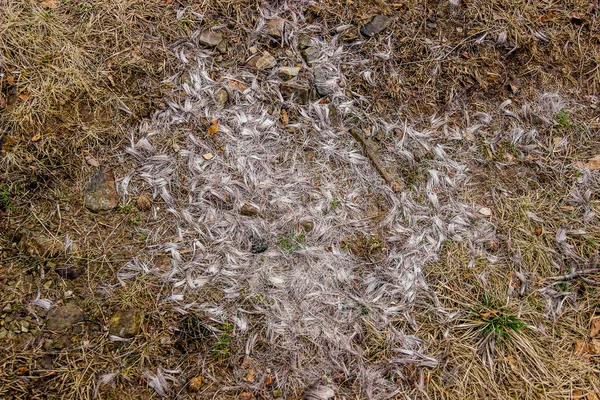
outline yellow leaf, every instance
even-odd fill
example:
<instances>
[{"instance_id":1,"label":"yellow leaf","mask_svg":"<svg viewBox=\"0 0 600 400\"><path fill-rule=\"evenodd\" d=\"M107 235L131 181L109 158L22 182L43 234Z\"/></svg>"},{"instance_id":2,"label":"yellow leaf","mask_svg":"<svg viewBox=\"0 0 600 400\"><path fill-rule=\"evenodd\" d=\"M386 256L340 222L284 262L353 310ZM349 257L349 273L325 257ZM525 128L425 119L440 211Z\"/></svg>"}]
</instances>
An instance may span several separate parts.
<instances>
[{"instance_id":1,"label":"yellow leaf","mask_svg":"<svg viewBox=\"0 0 600 400\"><path fill-rule=\"evenodd\" d=\"M218 132L219 128L217 120L212 120L209 128L208 129L207 134L212 135L210 134L215 134Z\"/></svg>"},{"instance_id":2,"label":"yellow leaf","mask_svg":"<svg viewBox=\"0 0 600 400\"><path fill-rule=\"evenodd\" d=\"M28 100L30 97L30 93L28 92L22 92L19 96L20 99L26 101L24 100Z\"/></svg>"},{"instance_id":3,"label":"yellow leaf","mask_svg":"<svg viewBox=\"0 0 600 400\"><path fill-rule=\"evenodd\" d=\"M284 125L288 125L289 121L289 118L286 110L284 109L282 109L281 112L281 116L283 124Z\"/></svg>"},{"instance_id":4,"label":"yellow leaf","mask_svg":"<svg viewBox=\"0 0 600 400\"><path fill-rule=\"evenodd\" d=\"M32 142L36 142L40 140L41 139L41 135L40 133L36 133L31 139Z\"/></svg>"}]
</instances>

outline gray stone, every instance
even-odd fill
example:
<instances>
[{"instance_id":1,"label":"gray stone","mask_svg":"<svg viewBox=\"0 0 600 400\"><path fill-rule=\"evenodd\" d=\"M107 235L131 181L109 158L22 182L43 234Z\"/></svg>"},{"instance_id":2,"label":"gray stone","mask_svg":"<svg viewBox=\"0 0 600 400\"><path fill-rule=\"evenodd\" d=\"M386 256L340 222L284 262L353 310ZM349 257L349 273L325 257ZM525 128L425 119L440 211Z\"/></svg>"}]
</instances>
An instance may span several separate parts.
<instances>
[{"instance_id":1,"label":"gray stone","mask_svg":"<svg viewBox=\"0 0 600 400\"><path fill-rule=\"evenodd\" d=\"M256 60L256 65L255 63L256 68L262 70L269 69L273 68L276 64L276 59L270 54L266 52Z\"/></svg>"},{"instance_id":2,"label":"gray stone","mask_svg":"<svg viewBox=\"0 0 600 400\"><path fill-rule=\"evenodd\" d=\"M68 303L50 311L47 319L46 328L52 331L61 331L70 327L75 324L84 320L84 314L75 303Z\"/></svg>"},{"instance_id":3,"label":"gray stone","mask_svg":"<svg viewBox=\"0 0 600 400\"><path fill-rule=\"evenodd\" d=\"M288 101L297 101L298 103L303 105L308 104L309 98L309 92L308 88L297 85L290 83L282 83L280 86L280 91L284 99Z\"/></svg>"},{"instance_id":4,"label":"gray stone","mask_svg":"<svg viewBox=\"0 0 600 400\"><path fill-rule=\"evenodd\" d=\"M268 242L264 239L260 237L254 236L251 239L251 245L250 250L252 254L257 254L265 252L268 248Z\"/></svg>"},{"instance_id":5,"label":"gray stone","mask_svg":"<svg viewBox=\"0 0 600 400\"><path fill-rule=\"evenodd\" d=\"M227 39L224 39L220 41L216 47L217 50L221 53L226 53L228 48L228 43Z\"/></svg>"},{"instance_id":6,"label":"gray stone","mask_svg":"<svg viewBox=\"0 0 600 400\"><path fill-rule=\"evenodd\" d=\"M199 38L199 42L203 45L213 47L217 46L222 40L223 38L221 34L217 32L209 31L211 30L206 30L201 32Z\"/></svg>"},{"instance_id":7,"label":"gray stone","mask_svg":"<svg viewBox=\"0 0 600 400\"><path fill-rule=\"evenodd\" d=\"M18 246L22 252L32 257L50 258L58 256L63 249L63 243L57 239L49 237L45 235L31 232L25 232L22 236Z\"/></svg>"},{"instance_id":8,"label":"gray stone","mask_svg":"<svg viewBox=\"0 0 600 400\"><path fill-rule=\"evenodd\" d=\"M114 175L112 170L106 170L99 170L92 176L89 184L85 191L84 198L85 206L91 211L96 212L114 209L118 204L117 196L116 192Z\"/></svg>"},{"instance_id":9,"label":"gray stone","mask_svg":"<svg viewBox=\"0 0 600 400\"><path fill-rule=\"evenodd\" d=\"M336 71L328 68L323 67L319 67L313 71L314 77L315 87L319 95L324 96L329 96L335 93L337 86L337 82Z\"/></svg>"},{"instance_id":10,"label":"gray stone","mask_svg":"<svg viewBox=\"0 0 600 400\"><path fill-rule=\"evenodd\" d=\"M302 56L309 66L312 66L314 60L315 61L318 57L318 50L313 47L309 47L301 51Z\"/></svg>"},{"instance_id":11,"label":"gray stone","mask_svg":"<svg viewBox=\"0 0 600 400\"><path fill-rule=\"evenodd\" d=\"M311 39L308 35L302 34L304 35L300 35L299 39L298 44L300 50L303 50L311 46Z\"/></svg>"},{"instance_id":12,"label":"gray stone","mask_svg":"<svg viewBox=\"0 0 600 400\"><path fill-rule=\"evenodd\" d=\"M127 309L125 310L121 310L114 314L109 323L109 333L114 336L125 338L131 338L140 333L142 324L144 317L143 311L136 309Z\"/></svg>"},{"instance_id":13,"label":"gray stone","mask_svg":"<svg viewBox=\"0 0 600 400\"><path fill-rule=\"evenodd\" d=\"M360 32L365 36L371 37L381 32L390 26L392 21L391 19L385 16L381 15L376 15L371 21L361 28Z\"/></svg>"},{"instance_id":14,"label":"gray stone","mask_svg":"<svg viewBox=\"0 0 600 400\"><path fill-rule=\"evenodd\" d=\"M287 80L291 79L299 74L300 68L301 67L281 67L279 70L279 74L282 79Z\"/></svg>"},{"instance_id":15,"label":"gray stone","mask_svg":"<svg viewBox=\"0 0 600 400\"><path fill-rule=\"evenodd\" d=\"M215 94L215 98L219 103L223 104L223 105L227 103L228 99L229 99L227 91L223 89L221 89Z\"/></svg>"}]
</instances>

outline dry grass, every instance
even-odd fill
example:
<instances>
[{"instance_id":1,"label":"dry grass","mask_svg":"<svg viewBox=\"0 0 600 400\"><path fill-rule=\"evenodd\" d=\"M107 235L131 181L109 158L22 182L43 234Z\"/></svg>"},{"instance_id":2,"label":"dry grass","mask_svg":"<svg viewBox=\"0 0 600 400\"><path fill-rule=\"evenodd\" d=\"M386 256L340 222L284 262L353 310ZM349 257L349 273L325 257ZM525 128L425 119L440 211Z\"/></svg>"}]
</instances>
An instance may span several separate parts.
<instances>
[{"instance_id":1,"label":"dry grass","mask_svg":"<svg viewBox=\"0 0 600 400\"><path fill-rule=\"evenodd\" d=\"M347 23L362 24L377 11L394 18L392 42L374 39L376 49L393 52L393 62L376 61L373 67L375 89L361 78L359 65L346 70L348 88L371 99L369 111L373 116L417 119L441 113L458 126L470 125L467 116L479 111L489 112L508 97L520 106L537 97L540 89L556 91L574 101L541 132L535 151L511 146L508 124L496 127L464 147L479 146L482 154L469 162L475 177L464 198L492 209L498 240L481 253L461 243L449 242L426 276L437 297L420 299L416 321L398 320L397 327L414 331L440 366L433 368L410 365L389 379L422 398L568 398L600 392L597 358L574 353L574 342L589 339L589 320L596 314L600 293L593 275L553 283L545 279L581 268L600 248L600 229L595 218L584 222L586 210L600 211L596 185L586 205L570 196L584 175L570 166L600 152L598 110L590 107L600 87L600 20L597 2L580 0L549 2L461 1L457 8L446 1L430 2L410 0L403 2L321 2L306 12L331 28ZM1 265L4 283L21 280L24 270L30 272L27 289L9 289L1 296L2 306L22 295L29 301L45 282L44 270L56 284L44 294L59 302L67 289L74 290L92 322L73 335L74 341L59 349L43 344L56 339L47 333L6 340L1 357L0 395L27 398L50 396L83 399L102 393L101 398L158 398L142 379L142 372L166 364L181 368L179 383L171 386L175 393L187 394L184 381L201 374L208 378L207 393L221 388L236 397L244 346L235 339L225 341L226 321L211 321L204 342L189 341L181 336L187 326L168 304L157 302L162 285L152 278L137 278L125 288L110 286L119 267L143 246L144 222L151 217L138 210L109 216L92 216L82 211L80 190L91 169L88 158L116 166L128 129L154 112L172 89L162 81L178 70L168 46L180 37L187 37L202 24L197 20L176 20L176 10L187 6L204 15L207 25L226 24L229 37L242 43L255 22L258 6L253 2L166 2L162 0L58 1L58 8L42 7L38 1L0 0L0 100L8 103L0 114L1 171L0 230L25 229L63 238L65 231L78 234L81 251L58 262L85 264L87 274L72 283L54 275L47 261L21 255L8 237L3 239ZM102 329L112 311L130 307L143 308L148 314L143 334L130 343L111 343ZM369 360L392 358L386 332L376 330L367 317L361 321L364 337L359 346ZM555 242L560 228L586 231L566 238L566 247ZM118 371L115 381L101 386L99 375ZM341 388L358 391L350 382L330 378ZM190 348L211 356L201 359L185 354ZM242 55L232 54L224 63L243 62ZM557 150L555 138L568 139L568 146ZM219 299L210 289L196 297ZM573 21L571 12L583 13L583 21ZM557 299L566 299L559 311ZM41 363L52 357L51 366ZM440 306L446 314L432 310Z\"/></svg>"}]
</instances>

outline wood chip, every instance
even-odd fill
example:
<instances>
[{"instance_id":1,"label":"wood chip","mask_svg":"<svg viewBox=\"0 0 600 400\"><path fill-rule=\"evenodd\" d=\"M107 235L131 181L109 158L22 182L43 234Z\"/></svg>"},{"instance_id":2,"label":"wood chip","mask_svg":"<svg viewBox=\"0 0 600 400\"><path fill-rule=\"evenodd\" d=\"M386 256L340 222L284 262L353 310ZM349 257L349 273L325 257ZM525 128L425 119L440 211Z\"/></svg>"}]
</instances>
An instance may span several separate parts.
<instances>
[{"instance_id":1,"label":"wood chip","mask_svg":"<svg viewBox=\"0 0 600 400\"><path fill-rule=\"evenodd\" d=\"M205 153L207 154L203 154L202 156L205 160L209 160L213 158L215 156L211 153Z\"/></svg>"},{"instance_id":2,"label":"wood chip","mask_svg":"<svg viewBox=\"0 0 600 400\"><path fill-rule=\"evenodd\" d=\"M478 211L480 214L488 217L492 215L492 210L490 208L486 207L481 207Z\"/></svg>"},{"instance_id":3,"label":"wood chip","mask_svg":"<svg viewBox=\"0 0 600 400\"><path fill-rule=\"evenodd\" d=\"M218 120L212 120L207 132L208 135L216 134L219 130Z\"/></svg>"}]
</instances>

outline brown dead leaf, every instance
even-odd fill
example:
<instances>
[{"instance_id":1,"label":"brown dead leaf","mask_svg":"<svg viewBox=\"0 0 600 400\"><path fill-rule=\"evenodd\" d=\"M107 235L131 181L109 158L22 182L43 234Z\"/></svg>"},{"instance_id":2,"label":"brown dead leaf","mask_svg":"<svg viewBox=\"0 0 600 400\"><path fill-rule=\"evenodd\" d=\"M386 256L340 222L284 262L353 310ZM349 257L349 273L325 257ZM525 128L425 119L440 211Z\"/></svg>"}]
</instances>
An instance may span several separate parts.
<instances>
[{"instance_id":1,"label":"brown dead leaf","mask_svg":"<svg viewBox=\"0 0 600 400\"><path fill-rule=\"evenodd\" d=\"M535 232L534 232L536 236L541 236L543 232L542 228L538 228L540 227L536 228Z\"/></svg>"},{"instance_id":2,"label":"brown dead leaf","mask_svg":"<svg viewBox=\"0 0 600 400\"><path fill-rule=\"evenodd\" d=\"M600 398L598 394L593 392L589 393L588 393L586 397L586 400L599 400Z\"/></svg>"},{"instance_id":3,"label":"brown dead leaf","mask_svg":"<svg viewBox=\"0 0 600 400\"><path fill-rule=\"evenodd\" d=\"M246 382L254 382L255 380L255 373L254 369L250 369L247 374L243 379Z\"/></svg>"},{"instance_id":4,"label":"brown dead leaf","mask_svg":"<svg viewBox=\"0 0 600 400\"><path fill-rule=\"evenodd\" d=\"M243 92L247 89L246 85L241 82L233 80L231 80L228 82L228 86L233 89L235 89L241 92Z\"/></svg>"},{"instance_id":5,"label":"brown dead leaf","mask_svg":"<svg viewBox=\"0 0 600 400\"><path fill-rule=\"evenodd\" d=\"M7 84L10 86L14 85L15 81L15 79L13 75L9 74L7 74L6 77Z\"/></svg>"},{"instance_id":6,"label":"brown dead leaf","mask_svg":"<svg viewBox=\"0 0 600 400\"><path fill-rule=\"evenodd\" d=\"M242 392L238 398L240 400L254 400L256 399L254 395L250 392Z\"/></svg>"},{"instance_id":7,"label":"brown dead leaf","mask_svg":"<svg viewBox=\"0 0 600 400\"><path fill-rule=\"evenodd\" d=\"M88 164L94 167L99 167L100 164L99 163L93 156L89 155L85 157L85 159Z\"/></svg>"},{"instance_id":8,"label":"brown dead leaf","mask_svg":"<svg viewBox=\"0 0 600 400\"><path fill-rule=\"evenodd\" d=\"M496 315L500 313L500 310L493 310L485 313L481 313L480 316L483 319L488 319L491 317Z\"/></svg>"},{"instance_id":9,"label":"brown dead leaf","mask_svg":"<svg viewBox=\"0 0 600 400\"><path fill-rule=\"evenodd\" d=\"M577 169L587 169L591 171L595 170L600 169L600 154L598 154L591 158L586 162L577 162L574 164Z\"/></svg>"},{"instance_id":10,"label":"brown dead leaf","mask_svg":"<svg viewBox=\"0 0 600 400\"><path fill-rule=\"evenodd\" d=\"M217 133L219 129L218 121L216 120L212 120L207 132L207 134L211 135Z\"/></svg>"},{"instance_id":11,"label":"brown dead leaf","mask_svg":"<svg viewBox=\"0 0 600 400\"><path fill-rule=\"evenodd\" d=\"M600 333L600 316L596 316L591 319L590 333L590 338L594 338L595 337Z\"/></svg>"},{"instance_id":12,"label":"brown dead leaf","mask_svg":"<svg viewBox=\"0 0 600 400\"><path fill-rule=\"evenodd\" d=\"M288 125L289 121L289 118L286 110L284 109L281 110L281 115L283 126Z\"/></svg>"},{"instance_id":13,"label":"brown dead leaf","mask_svg":"<svg viewBox=\"0 0 600 400\"><path fill-rule=\"evenodd\" d=\"M56 0L43 0L40 4L40 6L46 8L53 9L57 8L58 4L58 1Z\"/></svg>"},{"instance_id":14,"label":"brown dead leaf","mask_svg":"<svg viewBox=\"0 0 600 400\"><path fill-rule=\"evenodd\" d=\"M586 343L582 340L579 340L575 342L574 348L574 352L578 354L584 354L588 353L588 344Z\"/></svg>"},{"instance_id":15,"label":"brown dead leaf","mask_svg":"<svg viewBox=\"0 0 600 400\"><path fill-rule=\"evenodd\" d=\"M265 379L264 383L265 383L266 386L268 386L272 384L275 376L274 374L269 374Z\"/></svg>"},{"instance_id":16,"label":"brown dead leaf","mask_svg":"<svg viewBox=\"0 0 600 400\"><path fill-rule=\"evenodd\" d=\"M600 340L596 339L592 339L590 343L587 344L588 352L589 354L594 355L600 355Z\"/></svg>"},{"instance_id":17,"label":"brown dead leaf","mask_svg":"<svg viewBox=\"0 0 600 400\"><path fill-rule=\"evenodd\" d=\"M30 97L30 93L28 92L22 92L19 96L20 99L25 101L29 99Z\"/></svg>"},{"instance_id":18,"label":"brown dead leaf","mask_svg":"<svg viewBox=\"0 0 600 400\"><path fill-rule=\"evenodd\" d=\"M578 12L572 12L569 14L569 18L572 23L575 23L580 24L586 21L586 16L584 13Z\"/></svg>"},{"instance_id":19,"label":"brown dead leaf","mask_svg":"<svg viewBox=\"0 0 600 400\"><path fill-rule=\"evenodd\" d=\"M32 142L36 142L40 140L41 139L41 135L40 133L36 133L31 139Z\"/></svg>"}]
</instances>

